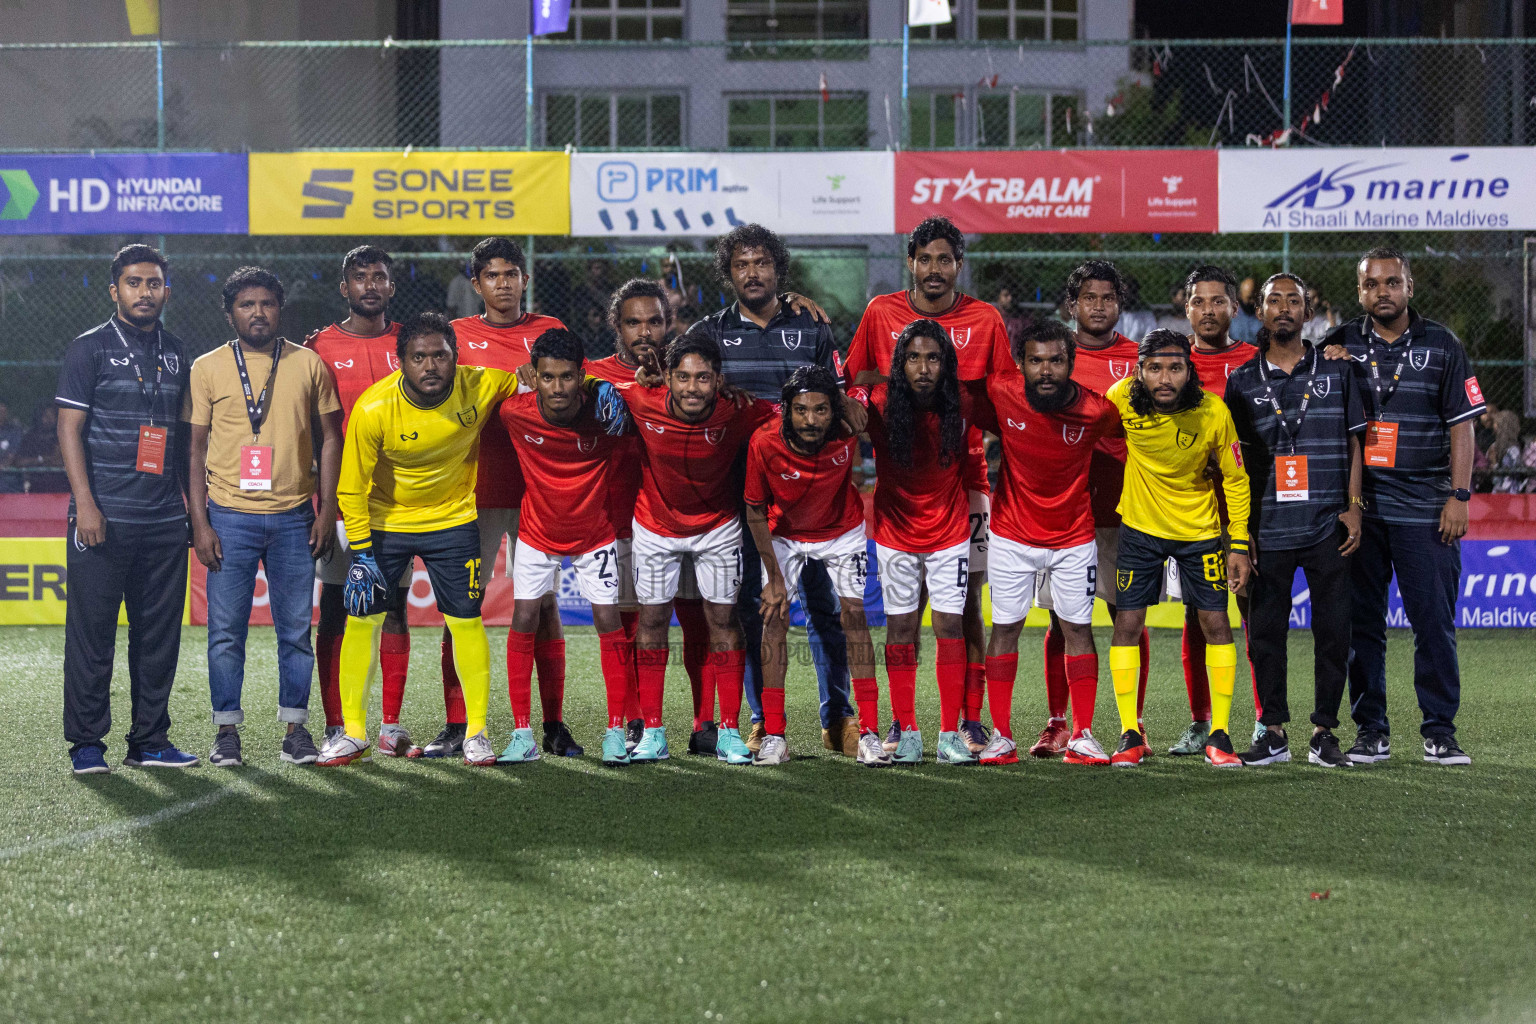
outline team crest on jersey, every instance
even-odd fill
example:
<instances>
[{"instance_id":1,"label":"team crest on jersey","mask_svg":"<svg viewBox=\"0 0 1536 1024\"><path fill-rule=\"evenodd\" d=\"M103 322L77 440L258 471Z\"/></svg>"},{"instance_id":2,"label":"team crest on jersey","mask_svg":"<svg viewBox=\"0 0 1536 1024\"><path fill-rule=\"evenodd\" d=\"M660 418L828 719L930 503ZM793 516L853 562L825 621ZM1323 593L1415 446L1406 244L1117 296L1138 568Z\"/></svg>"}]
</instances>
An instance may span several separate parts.
<instances>
[{"instance_id":1,"label":"team crest on jersey","mask_svg":"<svg viewBox=\"0 0 1536 1024\"><path fill-rule=\"evenodd\" d=\"M724 427L717 427L715 428L705 428L703 433L707 442L712 445L718 445L724 438L726 431Z\"/></svg>"},{"instance_id":2,"label":"team crest on jersey","mask_svg":"<svg viewBox=\"0 0 1536 1024\"><path fill-rule=\"evenodd\" d=\"M1426 369L1428 365L1430 357L1430 353L1427 348L1409 352L1409 362L1413 369L1417 371L1422 371Z\"/></svg>"},{"instance_id":3,"label":"team crest on jersey","mask_svg":"<svg viewBox=\"0 0 1536 1024\"><path fill-rule=\"evenodd\" d=\"M1117 380L1122 379L1130 373L1133 365L1131 361L1124 361L1108 360L1108 367L1112 376Z\"/></svg>"},{"instance_id":4,"label":"team crest on jersey","mask_svg":"<svg viewBox=\"0 0 1536 1024\"><path fill-rule=\"evenodd\" d=\"M1196 439L1196 434L1179 429L1176 435L1176 444L1181 449L1189 449Z\"/></svg>"},{"instance_id":5,"label":"team crest on jersey","mask_svg":"<svg viewBox=\"0 0 1536 1024\"><path fill-rule=\"evenodd\" d=\"M842 466L848 463L850 455L850 449L849 445L845 444L842 449L837 455L833 456L832 461L834 465Z\"/></svg>"},{"instance_id":6,"label":"team crest on jersey","mask_svg":"<svg viewBox=\"0 0 1536 1024\"><path fill-rule=\"evenodd\" d=\"M1074 445L1080 442L1086 434L1086 426L1081 426L1073 427L1063 424L1062 429L1062 434L1065 442L1069 445Z\"/></svg>"},{"instance_id":7,"label":"team crest on jersey","mask_svg":"<svg viewBox=\"0 0 1536 1024\"><path fill-rule=\"evenodd\" d=\"M972 328L957 328L950 331L951 339L956 349L959 350L964 349L968 345L972 335Z\"/></svg>"},{"instance_id":8,"label":"team crest on jersey","mask_svg":"<svg viewBox=\"0 0 1536 1024\"><path fill-rule=\"evenodd\" d=\"M349 369L354 366L355 360L351 359L343 361L334 361L333 364L337 369Z\"/></svg>"},{"instance_id":9,"label":"team crest on jersey","mask_svg":"<svg viewBox=\"0 0 1536 1024\"><path fill-rule=\"evenodd\" d=\"M487 341L478 343L471 340L467 344L470 349L479 350L483 350L489 348L489 342Z\"/></svg>"},{"instance_id":10,"label":"team crest on jersey","mask_svg":"<svg viewBox=\"0 0 1536 1024\"><path fill-rule=\"evenodd\" d=\"M392 371L398 370L400 366L397 356L392 353L386 354L386 363Z\"/></svg>"},{"instance_id":11,"label":"team crest on jersey","mask_svg":"<svg viewBox=\"0 0 1536 1024\"><path fill-rule=\"evenodd\" d=\"M478 421L478 411L477 407L472 406L457 413L457 417L460 423L465 427L471 427Z\"/></svg>"},{"instance_id":12,"label":"team crest on jersey","mask_svg":"<svg viewBox=\"0 0 1536 1024\"><path fill-rule=\"evenodd\" d=\"M1006 418L1006 425L1010 428L1022 431L1026 429L1026 423L1015 421L1010 418Z\"/></svg>"},{"instance_id":13,"label":"team crest on jersey","mask_svg":"<svg viewBox=\"0 0 1536 1024\"><path fill-rule=\"evenodd\" d=\"M585 454L593 452L596 448L598 439L594 436L589 437L585 436L578 436L577 441L577 448L579 452Z\"/></svg>"},{"instance_id":14,"label":"team crest on jersey","mask_svg":"<svg viewBox=\"0 0 1536 1024\"><path fill-rule=\"evenodd\" d=\"M543 436L536 436L525 433L524 437L527 442L539 445L543 444L545 440Z\"/></svg>"},{"instance_id":15,"label":"team crest on jersey","mask_svg":"<svg viewBox=\"0 0 1536 1024\"><path fill-rule=\"evenodd\" d=\"M1332 376L1325 376L1316 380L1314 384L1314 392L1315 396L1320 398L1327 397L1331 392L1331 388Z\"/></svg>"},{"instance_id":16,"label":"team crest on jersey","mask_svg":"<svg viewBox=\"0 0 1536 1024\"><path fill-rule=\"evenodd\" d=\"M797 349L800 345L804 332L800 330L781 330L780 334L783 340L785 347L791 350Z\"/></svg>"},{"instance_id":17,"label":"team crest on jersey","mask_svg":"<svg viewBox=\"0 0 1536 1024\"><path fill-rule=\"evenodd\" d=\"M1134 570L1121 570L1117 569L1116 581L1118 590L1123 592L1130 588L1134 575Z\"/></svg>"},{"instance_id":18,"label":"team crest on jersey","mask_svg":"<svg viewBox=\"0 0 1536 1024\"><path fill-rule=\"evenodd\" d=\"M179 357L174 353L164 353L163 360L166 370L175 376L179 371Z\"/></svg>"}]
</instances>

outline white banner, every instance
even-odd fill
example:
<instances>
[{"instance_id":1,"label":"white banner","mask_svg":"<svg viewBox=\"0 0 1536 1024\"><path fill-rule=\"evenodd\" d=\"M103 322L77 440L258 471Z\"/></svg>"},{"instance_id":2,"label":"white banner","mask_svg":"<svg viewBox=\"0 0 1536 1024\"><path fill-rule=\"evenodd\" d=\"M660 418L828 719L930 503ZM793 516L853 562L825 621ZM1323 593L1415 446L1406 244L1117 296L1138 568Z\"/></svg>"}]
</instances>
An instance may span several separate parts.
<instances>
[{"instance_id":1,"label":"white banner","mask_svg":"<svg viewBox=\"0 0 1536 1024\"><path fill-rule=\"evenodd\" d=\"M1220 232L1518 230L1536 228L1536 178L1531 173L1536 149L1516 147L1452 148L1221 150L1219 156Z\"/></svg>"},{"instance_id":2,"label":"white banner","mask_svg":"<svg viewBox=\"0 0 1536 1024\"><path fill-rule=\"evenodd\" d=\"M799 153L574 154L571 159L571 234L578 236L718 236L738 224L759 223L781 234L824 235L889 234L894 232L894 160L890 152L831 151Z\"/></svg>"}]
</instances>

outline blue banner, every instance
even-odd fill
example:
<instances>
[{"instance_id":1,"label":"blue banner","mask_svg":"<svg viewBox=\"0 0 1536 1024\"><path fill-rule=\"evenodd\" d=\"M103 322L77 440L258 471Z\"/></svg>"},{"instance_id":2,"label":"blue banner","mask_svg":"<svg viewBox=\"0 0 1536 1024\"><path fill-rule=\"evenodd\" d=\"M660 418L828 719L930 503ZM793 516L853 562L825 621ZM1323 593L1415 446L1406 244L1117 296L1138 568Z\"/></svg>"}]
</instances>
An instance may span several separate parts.
<instances>
[{"instance_id":1,"label":"blue banner","mask_svg":"<svg viewBox=\"0 0 1536 1024\"><path fill-rule=\"evenodd\" d=\"M533 27L532 34L536 36L567 31L569 23L571 0L534 0L533 13Z\"/></svg>"},{"instance_id":2,"label":"blue banner","mask_svg":"<svg viewBox=\"0 0 1536 1024\"><path fill-rule=\"evenodd\" d=\"M0 234L247 234L247 158L244 154L182 153L176 154L0 155Z\"/></svg>"}]
</instances>

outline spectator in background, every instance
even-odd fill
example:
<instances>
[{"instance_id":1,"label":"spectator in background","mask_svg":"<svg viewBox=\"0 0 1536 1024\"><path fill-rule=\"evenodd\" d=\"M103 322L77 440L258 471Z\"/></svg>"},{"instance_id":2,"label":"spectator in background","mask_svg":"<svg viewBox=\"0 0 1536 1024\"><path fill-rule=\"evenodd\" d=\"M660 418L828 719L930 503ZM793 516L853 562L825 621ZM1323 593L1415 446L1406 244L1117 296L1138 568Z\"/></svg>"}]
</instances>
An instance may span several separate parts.
<instances>
[{"instance_id":1,"label":"spectator in background","mask_svg":"<svg viewBox=\"0 0 1536 1024\"><path fill-rule=\"evenodd\" d=\"M1137 342L1157 327L1156 318L1143 302L1139 293L1139 282L1132 276L1127 273L1124 277L1126 292L1126 301L1117 324L1117 329L1126 336ZM1186 320L1183 326L1188 327ZM1185 333L1179 328L1179 333Z\"/></svg>"},{"instance_id":2,"label":"spectator in background","mask_svg":"<svg viewBox=\"0 0 1536 1024\"><path fill-rule=\"evenodd\" d=\"M1007 284L1003 284L999 288L992 304L1002 317L1010 343L1016 338L1026 325L1027 319L1020 311L1011 287Z\"/></svg>"},{"instance_id":3,"label":"spectator in background","mask_svg":"<svg viewBox=\"0 0 1536 1024\"><path fill-rule=\"evenodd\" d=\"M1156 323L1157 328L1171 330L1181 334L1190 335L1190 323L1186 312L1187 292L1182 282L1174 287L1170 294L1171 311L1158 317Z\"/></svg>"},{"instance_id":4,"label":"spectator in background","mask_svg":"<svg viewBox=\"0 0 1536 1024\"><path fill-rule=\"evenodd\" d=\"M63 462L57 439L58 408L50 403L42 406L34 413L32 427L21 437L11 464L16 468L34 470L40 467L63 467ZM13 485L10 490L28 493L65 493L69 491L68 479L63 472L28 472L11 474Z\"/></svg>"},{"instance_id":5,"label":"spectator in background","mask_svg":"<svg viewBox=\"0 0 1536 1024\"><path fill-rule=\"evenodd\" d=\"M448 287L446 301L450 317L454 319L476 316L482 311L481 299L472 282L467 263L461 273L455 275Z\"/></svg>"},{"instance_id":6,"label":"spectator in background","mask_svg":"<svg viewBox=\"0 0 1536 1024\"><path fill-rule=\"evenodd\" d=\"M25 429L17 422L12 419L8 408L4 403L0 403L0 467L9 465L14 458L18 447L25 433Z\"/></svg>"},{"instance_id":7,"label":"spectator in background","mask_svg":"<svg viewBox=\"0 0 1536 1024\"><path fill-rule=\"evenodd\" d=\"M1536 434L1525 437L1521 464L1526 470L1536 471ZM1527 493L1536 493L1536 475L1524 477L1522 492Z\"/></svg>"},{"instance_id":8,"label":"spectator in background","mask_svg":"<svg viewBox=\"0 0 1536 1024\"><path fill-rule=\"evenodd\" d=\"M1239 298L1238 307L1229 327L1228 335L1232 340L1252 343L1256 341L1261 322L1255 314L1255 304L1256 283L1254 277L1245 277L1239 284Z\"/></svg>"},{"instance_id":9,"label":"spectator in background","mask_svg":"<svg viewBox=\"0 0 1536 1024\"><path fill-rule=\"evenodd\" d=\"M1476 434L1478 450L1476 461L1493 470L1518 468L1521 464L1520 431L1520 416L1511 410L1501 410L1492 400L1488 400L1486 412L1479 418ZM1495 493L1517 493L1523 481L1518 477L1496 476L1491 480L1491 491Z\"/></svg>"},{"instance_id":10,"label":"spectator in background","mask_svg":"<svg viewBox=\"0 0 1536 1024\"><path fill-rule=\"evenodd\" d=\"M1321 297L1316 288L1308 286L1307 299L1314 314L1303 326L1302 336L1305 341L1316 343L1322 341L1329 331L1338 325L1338 319L1329 302Z\"/></svg>"}]
</instances>

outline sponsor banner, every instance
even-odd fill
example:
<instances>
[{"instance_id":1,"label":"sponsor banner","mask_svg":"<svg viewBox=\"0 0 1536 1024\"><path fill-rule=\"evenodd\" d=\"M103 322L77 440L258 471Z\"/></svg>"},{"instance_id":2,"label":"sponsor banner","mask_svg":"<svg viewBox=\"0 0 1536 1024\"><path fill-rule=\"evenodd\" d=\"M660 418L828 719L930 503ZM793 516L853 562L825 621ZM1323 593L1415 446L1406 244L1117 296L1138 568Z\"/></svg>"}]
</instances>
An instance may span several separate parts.
<instances>
[{"instance_id":1,"label":"sponsor banner","mask_svg":"<svg viewBox=\"0 0 1536 1024\"><path fill-rule=\"evenodd\" d=\"M67 574L66 541L64 536L0 537L0 625L63 625L66 617ZM126 610L119 608L119 626L127 626ZM182 620L184 625L189 621L184 609Z\"/></svg>"},{"instance_id":2,"label":"sponsor banner","mask_svg":"<svg viewBox=\"0 0 1536 1024\"><path fill-rule=\"evenodd\" d=\"M292 235L425 235L454 234L561 235L569 233L569 156L564 153L493 152L387 152L354 152L253 153L249 155L250 233Z\"/></svg>"},{"instance_id":3,"label":"sponsor banner","mask_svg":"<svg viewBox=\"0 0 1536 1024\"><path fill-rule=\"evenodd\" d=\"M1032 150L976 152L906 152L895 155L896 231L907 232L928 216L946 215L965 233L1113 232L1211 232L1217 230L1217 151L1181 150L1154 151Z\"/></svg>"},{"instance_id":4,"label":"sponsor banner","mask_svg":"<svg viewBox=\"0 0 1536 1024\"><path fill-rule=\"evenodd\" d=\"M759 222L782 234L836 235L893 233L892 153L831 151L804 153L578 154L571 158L570 205L573 236L715 236L743 223Z\"/></svg>"},{"instance_id":5,"label":"sponsor banner","mask_svg":"<svg viewBox=\"0 0 1536 1024\"><path fill-rule=\"evenodd\" d=\"M241 154L180 153L176 154L0 155L0 234L245 234L247 230L247 159Z\"/></svg>"},{"instance_id":6,"label":"sponsor banner","mask_svg":"<svg viewBox=\"0 0 1536 1024\"><path fill-rule=\"evenodd\" d=\"M1221 187L1220 230L1226 232L1517 230L1536 228L1536 186L1529 175L1532 149L1516 147L1481 148L1303 149L1220 150L1219 158Z\"/></svg>"}]
</instances>

